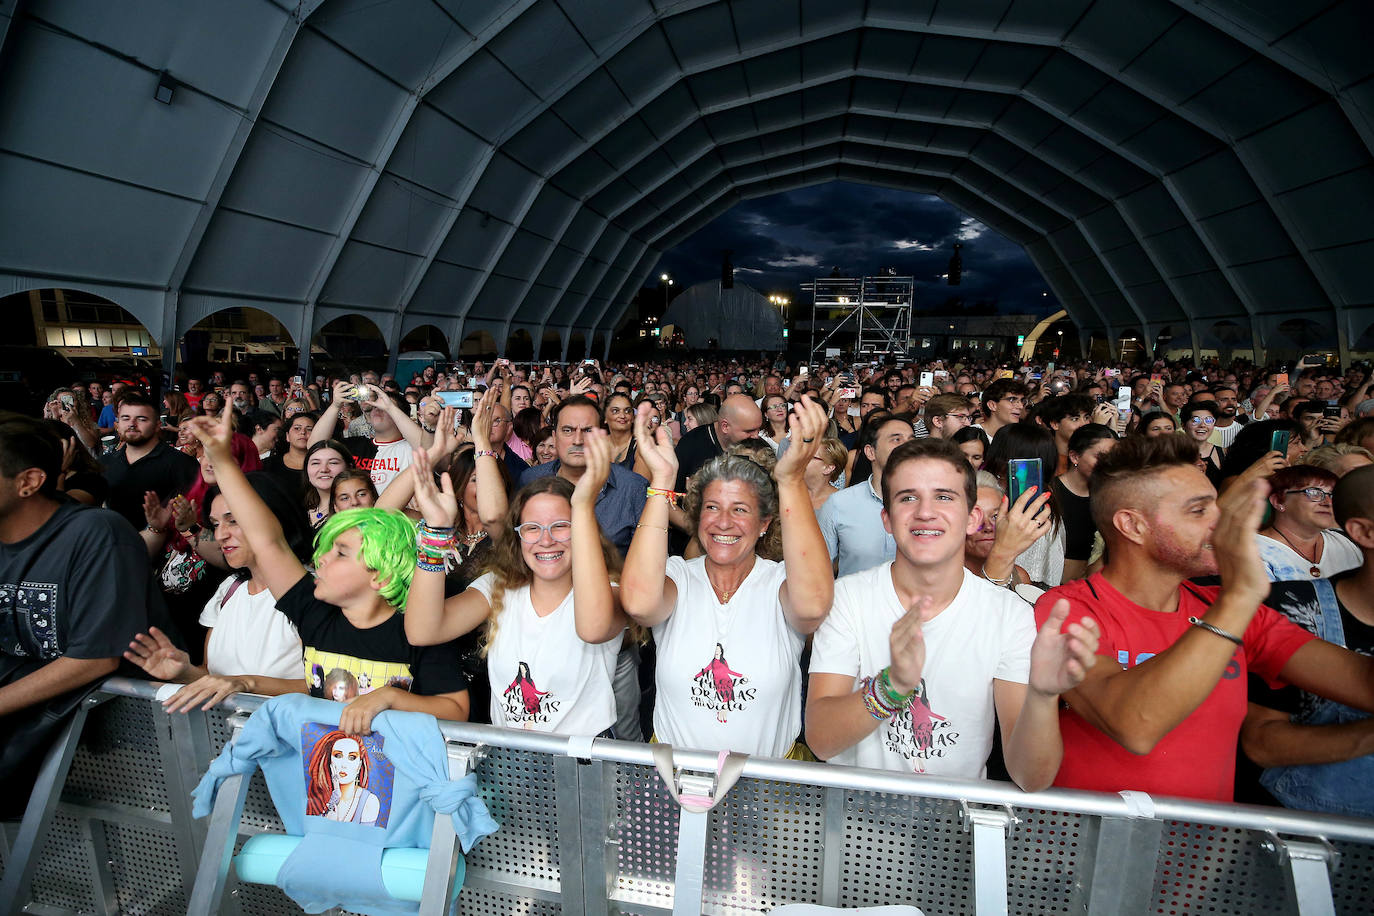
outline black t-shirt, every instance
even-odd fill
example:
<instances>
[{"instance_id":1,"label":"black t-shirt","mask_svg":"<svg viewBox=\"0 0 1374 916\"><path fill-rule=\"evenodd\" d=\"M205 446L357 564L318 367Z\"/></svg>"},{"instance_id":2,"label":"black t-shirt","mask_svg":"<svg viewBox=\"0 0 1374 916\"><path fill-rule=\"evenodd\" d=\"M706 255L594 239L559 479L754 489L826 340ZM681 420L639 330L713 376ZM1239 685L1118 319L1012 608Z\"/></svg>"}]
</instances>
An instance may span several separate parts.
<instances>
[{"instance_id":1,"label":"black t-shirt","mask_svg":"<svg viewBox=\"0 0 1374 916\"><path fill-rule=\"evenodd\" d=\"M1096 528L1091 515L1090 497L1078 496L1068 489L1057 477L1051 484L1053 496L1058 503L1065 528L1065 559L1087 562L1090 557Z\"/></svg>"},{"instance_id":2,"label":"black t-shirt","mask_svg":"<svg viewBox=\"0 0 1374 916\"><path fill-rule=\"evenodd\" d=\"M150 578L146 549L140 537L112 511L89 507L64 498L48 521L28 538L12 544L0 544L0 663L9 659L27 659L47 663L61 657L82 659L119 658L135 634L146 631L149 624ZM159 608L152 621L162 626L165 613Z\"/></svg>"},{"instance_id":3,"label":"black t-shirt","mask_svg":"<svg viewBox=\"0 0 1374 916\"><path fill-rule=\"evenodd\" d=\"M312 696L346 701L381 686L395 686L421 696L463 691L469 686L462 672L459 648L454 642L428 647L414 647L406 639L402 614L396 613L382 623L364 630L351 625L340 608L314 597L314 580L308 573L277 601L277 608L296 626L303 644L307 685Z\"/></svg>"},{"instance_id":4,"label":"black t-shirt","mask_svg":"<svg viewBox=\"0 0 1374 916\"><path fill-rule=\"evenodd\" d=\"M1309 631L1317 632L1313 617L1320 614L1316 589L1311 581L1275 582L1265 603ZM1292 715L1301 714L1304 706L1304 692L1295 687L1270 688L1259 676L1251 675L1248 684L1250 701ZM1345 638L1345 647L1362 655L1374 656L1374 628L1353 616L1340 599L1337 591L1337 602ZM1349 575L1344 574L1330 579L1333 587Z\"/></svg>"},{"instance_id":5,"label":"black t-shirt","mask_svg":"<svg viewBox=\"0 0 1374 916\"><path fill-rule=\"evenodd\" d=\"M702 425L684 434L675 449L679 465L678 478L674 488L679 492L685 491L687 479L693 475L709 460L723 453L723 449L717 439L713 425Z\"/></svg>"},{"instance_id":6,"label":"black t-shirt","mask_svg":"<svg viewBox=\"0 0 1374 916\"><path fill-rule=\"evenodd\" d=\"M132 464L127 460L125 448L102 456L100 460L109 486L108 507L129 521L137 531L147 526L143 504L145 492L151 490L164 502L172 495L185 493L196 480L199 472L198 461L160 441L152 451Z\"/></svg>"},{"instance_id":7,"label":"black t-shirt","mask_svg":"<svg viewBox=\"0 0 1374 916\"><path fill-rule=\"evenodd\" d=\"M303 470L299 470L291 468L285 464L281 453L274 452L271 456L263 462L262 470L271 476L274 481L281 484L283 491L293 496L303 498L309 485Z\"/></svg>"}]
</instances>

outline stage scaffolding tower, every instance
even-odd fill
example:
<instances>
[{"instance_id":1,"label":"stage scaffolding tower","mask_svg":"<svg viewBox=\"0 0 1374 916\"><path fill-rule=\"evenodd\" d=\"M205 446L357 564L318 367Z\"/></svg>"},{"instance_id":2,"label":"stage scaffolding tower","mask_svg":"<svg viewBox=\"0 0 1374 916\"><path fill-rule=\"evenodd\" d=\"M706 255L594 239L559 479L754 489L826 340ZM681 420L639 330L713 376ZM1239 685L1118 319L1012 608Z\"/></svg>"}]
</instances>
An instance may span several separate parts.
<instances>
[{"instance_id":1,"label":"stage scaffolding tower","mask_svg":"<svg viewBox=\"0 0 1374 916\"><path fill-rule=\"evenodd\" d=\"M809 286L813 301L810 356L813 365L823 360L825 351L842 331L856 333L853 356L857 360L864 355L906 358L911 344L910 334L914 292L914 277L874 276L859 278L816 278L811 284L802 284L805 292ZM841 310L844 316L817 342L817 328L823 314L827 315Z\"/></svg>"}]
</instances>

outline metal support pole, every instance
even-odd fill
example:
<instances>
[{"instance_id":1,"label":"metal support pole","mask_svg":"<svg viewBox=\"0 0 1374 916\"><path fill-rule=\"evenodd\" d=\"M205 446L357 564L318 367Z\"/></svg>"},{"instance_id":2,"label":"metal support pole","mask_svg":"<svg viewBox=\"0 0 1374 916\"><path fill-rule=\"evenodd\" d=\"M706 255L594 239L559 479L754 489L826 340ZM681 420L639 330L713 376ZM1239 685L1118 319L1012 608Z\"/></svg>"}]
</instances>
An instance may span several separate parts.
<instances>
[{"instance_id":1,"label":"metal support pole","mask_svg":"<svg viewBox=\"0 0 1374 916\"><path fill-rule=\"evenodd\" d=\"M1338 852L1323 838L1283 839L1277 833L1269 832L1269 838L1261 843L1262 848L1275 855L1280 865L1285 866L1285 883L1291 892L1299 916L1336 916L1330 880L1330 869L1339 859Z\"/></svg>"},{"instance_id":2,"label":"metal support pole","mask_svg":"<svg viewBox=\"0 0 1374 916\"><path fill-rule=\"evenodd\" d=\"M680 814L673 905L673 916L699 916L702 912L706 839L709 827L710 811L696 813L683 809ZM678 776L680 794L713 798L716 786L714 776L683 773Z\"/></svg>"},{"instance_id":3,"label":"metal support pole","mask_svg":"<svg viewBox=\"0 0 1374 916\"><path fill-rule=\"evenodd\" d=\"M1163 822L1149 818L1102 817L1099 822L1097 841L1093 849L1090 876L1075 888L1074 899L1087 898L1081 905L1090 916L1142 916L1152 907L1152 892L1155 880Z\"/></svg>"},{"instance_id":4,"label":"metal support pole","mask_svg":"<svg viewBox=\"0 0 1374 916\"><path fill-rule=\"evenodd\" d=\"M1006 857L1007 828L1017 821L1009 806L998 808L982 808L960 801L965 830L973 833L974 860L975 910L977 916L1008 916L1008 903Z\"/></svg>"},{"instance_id":5,"label":"metal support pole","mask_svg":"<svg viewBox=\"0 0 1374 916\"><path fill-rule=\"evenodd\" d=\"M448 815L436 813L432 831L431 843L418 911L421 916L446 916L450 911L453 899L455 878L461 856L451 819ZM450 779L457 780L476 770L477 763L486 755L486 747L482 745L471 746L452 741L447 741Z\"/></svg>"},{"instance_id":6,"label":"metal support pole","mask_svg":"<svg viewBox=\"0 0 1374 916\"><path fill-rule=\"evenodd\" d=\"M105 700L101 696L91 696L79 705L42 763L17 834L11 844L3 879L0 883L0 914L19 914L25 910L44 844L89 711Z\"/></svg>"}]
</instances>

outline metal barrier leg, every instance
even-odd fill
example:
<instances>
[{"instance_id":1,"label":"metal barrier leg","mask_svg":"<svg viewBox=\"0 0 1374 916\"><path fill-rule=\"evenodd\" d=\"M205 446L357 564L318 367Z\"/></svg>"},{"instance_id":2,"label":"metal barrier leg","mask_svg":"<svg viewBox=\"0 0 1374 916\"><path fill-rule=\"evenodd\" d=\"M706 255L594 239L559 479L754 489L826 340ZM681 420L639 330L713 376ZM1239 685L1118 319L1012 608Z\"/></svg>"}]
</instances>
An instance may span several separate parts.
<instances>
[{"instance_id":1,"label":"metal barrier leg","mask_svg":"<svg viewBox=\"0 0 1374 916\"><path fill-rule=\"evenodd\" d=\"M973 835L975 883L975 911L978 916L1008 916L1008 906L1006 851L1007 829L1016 819L1009 808L979 808L962 801L965 830L971 829Z\"/></svg>"},{"instance_id":2,"label":"metal barrier leg","mask_svg":"<svg viewBox=\"0 0 1374 916\"><path fill-rule=\"evenodd\" d=\"M446 815L436 813L418 912L420 916L446 916L449 912L454 893L453 888L460 851L451 819ZM478 762L486 753L485 747L464 745L451 741L447 743L450 779L457 780L475 770Z\"/></svg>"},{"instance_id":3,"label":"metal barrier leg","mask_svg":"<svg viewBox=\"0 0 1374 916\"><path fill-rule=\"evenodd\" d=\"M201 857L188 909L188 916L213 916L220 912L250 781L250 775L238 774L227 778L220 786L206 833L204 851Z\"/></svg>"},{"instance_id":4,"label":"metal barrier leg","mask_svg":"<svg viewBox=\"0 0 1374 916\"><path fill-rule=\"evenodd\" d=\"M694 813L683 808L680 813L673 905L673 916L700 916L702 910L706 843L710 812ZM680 792L684 794L710 798L714 796L716 785L714 777L683 773L679 777Z\"/></svg>"},{"instance_id":5,"label":"metal barrier leg","mask_svg":"<svg viewBox=\"0 0 1374 916\"><path fill-rule=\"evenodd\" d=\"M1163 823L1154 819L1102 817L1099 822L1098 838L1093 855L1091 875L1085 887L1080 887L1087 897L1086 908L1089 916L1144 916L1151 908Z\"/></svg>"},{"instance_id":6,"label":"metal barrier leg","mask_svg":"<svg viewBox=\"0 0 1374 916\"><path fill-rule=\"evenodd\" d=\"M1320 838L1305 840L1284 839L1275 834L1270 834L1270 838L1262 844L1263 848L1275 854L1281 864L1286 865L1285 878L1296 902L1297 910L1300 916L1335 916L1329 869L1339 856L1331 845Z\"/></svg>"},{"instance_id":7,"label":"metal barrier leg","mask_svg":"<svg viewBox=\"0 0 1374 916\"><path fill-rule=\"evenodd\" d=\"M0 911L6 914L19 914L25 909L44 844L89 711L107 698L92 695L80 704L43 761L17 834L12 844L0 888Z\"/></svg>"}]
</instances>

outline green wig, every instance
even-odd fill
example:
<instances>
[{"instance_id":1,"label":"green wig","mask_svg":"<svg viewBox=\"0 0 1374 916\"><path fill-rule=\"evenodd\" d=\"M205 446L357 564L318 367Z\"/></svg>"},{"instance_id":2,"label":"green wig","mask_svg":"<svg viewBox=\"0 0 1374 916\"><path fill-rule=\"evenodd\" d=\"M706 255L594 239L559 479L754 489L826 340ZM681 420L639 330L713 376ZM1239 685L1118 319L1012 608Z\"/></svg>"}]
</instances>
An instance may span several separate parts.
<instances>
[{"instance_id":1,"label":"green wig","mask_svg":"<svg viewBox=\"0 0 1374 916\"><path fill-rule=\"evenodd\" d=\"M361 533L360 561L369 569L379 575L382 581L380 596L399 611L404 611L416 564L416 525L400 511L371 508L356 508L342 511L329 516L316 535L314 559L317 566L321 556L329 550L340 535L356 527Z\"/></svg>"}]
</instances>

